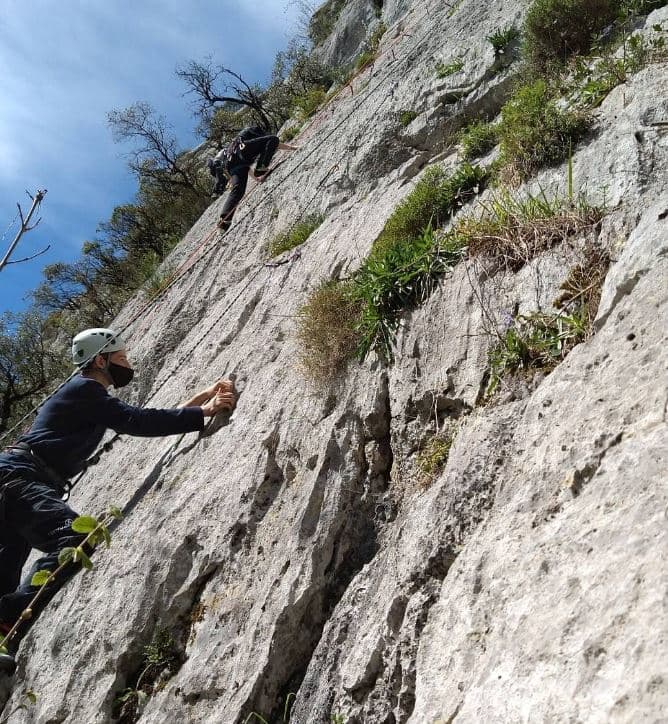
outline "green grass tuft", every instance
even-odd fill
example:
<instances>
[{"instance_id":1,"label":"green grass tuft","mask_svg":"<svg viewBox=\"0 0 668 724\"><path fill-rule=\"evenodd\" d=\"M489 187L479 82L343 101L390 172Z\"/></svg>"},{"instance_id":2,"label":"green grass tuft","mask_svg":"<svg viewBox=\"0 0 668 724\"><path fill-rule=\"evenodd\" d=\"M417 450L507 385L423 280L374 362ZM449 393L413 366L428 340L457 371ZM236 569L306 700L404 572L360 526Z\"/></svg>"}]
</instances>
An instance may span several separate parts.
<instances>
[{"instance_id":1,"label":"green grass tuft","mask_svg":"<svg viewBox=\"0 0 668 724\"><path fill-rule=\"evenodd\" d=\"M542 79L530 84L519 87L503 108L499 134L501 146L502 174L510 184L526 180L542 166L555 164L567 158L571 148L589 129L591 122L590 116L585 111L562 110L558 108L551 88Z\"/></svg>"},{"instance_id":2,"label":"green grass tuft","mask_svg":"<svg viewBox=\"0 0 668 724\"><path fill-rule=\"evenodd\" d=\"M270 243L267 250L268 255L273 258L304 243L315 230L321 225L324 220L322 215L315 214L307 217L303 220L294 225L288 230L277 235Z\"/></svg>"},{"instance_id":3,"label":"green grass tuft","mask_svg":"<svg viewBox=\"0 0 668 724\"><path fill-rule=\"evenodd\" d=\"M438 235L429 226L416 238L399 238L392 243L374 247L370 255L353 277L352 293L361 303L362 314L357 328L361 336L357 350L358 358L363 359L373 349L389 362L393 357L393 345L401 314L406 310L424 301L434 289L440 277L462 257L463 249L459 237L451 235Z\"/></svg>"},{"instance_id":4,"label":"green grass tuft","mask_svg":"<svg viewBox=\"0 0 668 724\"><path fill-rule=\"evenodd\" d=\"M436 65L436 76L440 79L444 79L458 72L463 69L464 65L463 61L458 59L448 64L441 62Z\"/></svg>"},{"instance_id":5,"label":"green grass tuft","mask_svg":"<svg viewBox=\"0 0 668 724\"><path fill-rule=\"evenodd\" d=\"M515 197L506 191L498 194L482 205L482 212L479 216L461 219L456 226L456 232L466 240L469 256L485 258L492 269L504 268L515 272L540 253L580 233L596 228L605 213L603 208L590 205L584 196L571 200L557 197L550 199L543 194Z\"/></svg>"},{"instance_id":6,"label":"green grass tuft","mask_svg":"<svg viewBox=\"0 0 668 724\"><path fill-rule=\"evenodd\" d=\"M497 30L491 35L486 38L492 45L496 54L500 54L504 53L510 44L520 37L520 31L512 25L501 30Z\"/></svg>"},{"instance_id":7,"label":"green grass tuft","mask_svg":"<svg viewBox=\"0 0 668 724\"><path fill-rule=\"evenodd\" d=\"M419 237L427 227L437 228L445 224L448 219L458 208L471 199L481 190L486 180L486 172L484 168L466 163L461 165L450 177L441 166L433 166L427 169L412 191L397 207L390 217L374 246L391 245L404 240Z\"/></svg>"},{"instance_id":8,"label":"green grass tuft","mask_svg":"<svg viewBox=\"0 0 668 724\"><path fill-rule=\"evenodd\" d=\"M475 121L467 126L460 134L460 142L462 146L462 156L467 160L472 160L478 157L483 156L492 150L498 142L498 128L493 124L483 121Z\"/></svg>"},{"instance_id":9,"label":"green grass tuft","mask_svg":"<svg viewBox=\"0 0 668 724\"><path fill-rule=\"evenodd\" d=\"M417 112L409 110L404 110L399 113L399 122L403 127L407 127L414 119L418 117L419 114Z\"/></svg>"},{"instance_id":10,"label":"green grass tuft","mask_svg":"<svg viewBox=\"0 0 668 724\"><path fill-rule=\"evenodd\" d=\"M327 383L344 371L350 359L354 357L360 341L360 334L357 328L362 310L362 303L354 292L354 283L349 281L324 281L310 296L307 302L300 310L298 316L297 334L300 350L299 356L300 366L306 377L318 384Z\"/></svg>"}]
</instances>

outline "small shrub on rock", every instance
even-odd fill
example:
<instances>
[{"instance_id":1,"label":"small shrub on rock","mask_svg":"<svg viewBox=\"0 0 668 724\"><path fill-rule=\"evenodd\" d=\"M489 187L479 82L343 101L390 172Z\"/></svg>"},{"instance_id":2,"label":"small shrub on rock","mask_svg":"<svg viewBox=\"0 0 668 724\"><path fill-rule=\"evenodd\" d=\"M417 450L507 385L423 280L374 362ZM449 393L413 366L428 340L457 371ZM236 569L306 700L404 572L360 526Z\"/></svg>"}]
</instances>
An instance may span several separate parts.
<instances>
[{"instance_id":1,"label":"small shrub on rock","mask_svg":"<svg viewBox=\"0 0 668 724\"><path fill-rule=\"evenodd\" d=\"M541 79L531 84L519 87L502 109L502 121L499 128L502 159L502 175L509 184L524 181L544 165L556 164L567 158L571 148L587 131L591 122L590 117L583 111L560 110L557 105L551 90L545 81Z\"/></svg>"},{"instance_id":2,"label":"small shrub on rock","mask_svg":"<svg viewBox=\"0 0 668 724\"><path fill-rule=\"evenodd\" d=\"M392 359L394 339L401 315L406 310L424 301L431 293L442 275L459 261L463 252L459 237L452 235L438 235L428 226L417 239L406 237L376 247L353 277L353 295L362 302L362 311L358 327L360 338L357 354L362 360L372 348L388 361Z\"/></svg>"},{"instance_id":3,"label":"small shrub on rock","mask_svg":"<svg viewBox=\"0 0 668 724\"><path fill-rule=\"evenodd\" d=\"M498 142L498 128L493 124L483 121L477 121L468 125L460 134L460 140L462 147L462 155L467 160L471 160L478 157L483 156L492 150Z\"/></svg>"},{"instance_id":4,"label":"small shrub on rock","mask_svg":"<svg viewBox=\"0 0 668 724\"><path fill-rule=\"evenodd\" d=\"M292 104L291 113L299 118L302 122L313 116L322 105L327 98L327 92L321 87L315 87L300 95L295 97Z\"/></svg>"},{"instance_id":5,"label":"small shrub on rock","mask_svg":"<svg viewBox=\"0 0 668 724\"><path fill-rule=\"evenodd\" d=\"M416 111L406 110L400 112L399 117L399 122L403 127L407 127L419 115Z\"/></svg>"},{"instance_id":6,"label":"small shrub on rock","mask_svg":"<svg viewBox=\"0 0 668 724\"><path fill-rule=\"evenodd\" d=\"M441 166L431 166L423 175L409 195L400 203L390 217L374 246L390 245L408 239L419 237L428 227L437 228L443 225L456 210L476 195L483 187L487 176L484 168L466 163L461 165L450 177Z\"/></svg>"},{"instance_id":7,"label":"small shrub on rock","mask_svg":"<svg viewBox=\"0 0 668 724\"><path fill-rule=\"evenodd\" d=\"M510 25L509 27L496 31L491 35L486 38L492 45L496 54L503 54L512 43L520 37L520 31L516 28Z\"/></svg>"},{"instance_id":8,"label":"small shrub on rock","mask_svg":"<svg viewBox=\"0 0 668 724\"><path fill-rule=\"evenodd\" d=\"M444 468L447 462L454 438L452 432L442 432L433 436L423 445L418 453L416 461L417 467L420 474L420 486L425 489L429 487L438 475Z\"/></svg>"},{"instance_id":9,"label":"small shrub on rock","mask_svg":"<svg viewBox=\"0 0 668 724\"><path fill-rule=\"evenodd\" d=\"M603 208L590 205L584 196L574 201L558 198L548 199L545 195L516 197L506 192L497 195L483 205L480 216L463 219L457 224L456 231L462 237L471 257L479 257L488 262L491 271L502 269L516 271L540 253L576 235L596 228L605 213Z\"/></svg>"},{"instance_id":10,"label":"small shrub on rock","mask_svg":"<svg viewBox=\"0 0 668 724\"><path fill-rule=\"evenodd\" d=\"M309 299L299 312L297 334L300 350L299 356L301 369L307 377L317 384L329 382L344 371L348 362L356 353L360 339L358 325L362 310L362 302L354 292L354 287L352 281L328 281L321 284L311 295Z\"/></svg>"},{"instance_id":11,"label":"small shrub on rock","mask_svg":"<svg viewBox=\"0 0 668 724\"><path fill-rule=\"evenodd\" d=\"M524 26L525 52L531 65L539 72L544 72L554 66L555 62L562 63L573 55L587 53L591 47L594 36L615 20L621 8L621 0L534 0L527 13Z\"/></svg>"}]
</instances>

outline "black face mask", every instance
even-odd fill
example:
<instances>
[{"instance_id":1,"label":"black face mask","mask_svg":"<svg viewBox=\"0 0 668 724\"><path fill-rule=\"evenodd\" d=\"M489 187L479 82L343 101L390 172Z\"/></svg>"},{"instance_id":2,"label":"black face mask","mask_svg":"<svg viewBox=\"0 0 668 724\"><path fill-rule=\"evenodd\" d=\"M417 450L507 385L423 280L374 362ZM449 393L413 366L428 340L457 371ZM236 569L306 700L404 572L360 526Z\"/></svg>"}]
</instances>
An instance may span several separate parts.
<instances>
[{"instance_id":1,"label":"black face mask","mask_svg":"<svg viewBox=\"0 0 668 724\"><path fill-rule=\"evenodd\" d=\"M128 385L132 380L134 376L134 369L126 367L109 362L107 367L107 371L112 380L113 386L116 388L120 388Z\"/></svg>"}]
</instances>

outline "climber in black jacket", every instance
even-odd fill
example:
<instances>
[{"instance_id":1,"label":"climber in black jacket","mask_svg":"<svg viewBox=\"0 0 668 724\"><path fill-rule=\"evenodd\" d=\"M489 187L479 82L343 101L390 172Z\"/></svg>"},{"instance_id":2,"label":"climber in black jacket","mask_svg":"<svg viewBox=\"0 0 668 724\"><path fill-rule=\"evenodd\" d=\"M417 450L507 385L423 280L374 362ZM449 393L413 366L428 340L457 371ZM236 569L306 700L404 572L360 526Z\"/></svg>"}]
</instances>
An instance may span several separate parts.
<instances>
[{"instance_id":1,"label":"climber in black jacket","mask_svg":"<svg viewBox=\"0 0 668 724\"><path fill-rule=\"evenodd\" d=\"M220 152L209 165L211 171L217 178L214 194L221 193L225 190L226 184L229 183L230 189L220 214L218 226L224 232L230 228L235 211L245 193L251 166L255 163L254 176L260 183L266 179L272 159L277 149L291 151L300 150L296 147L280 142L278 136L267 134L266 130L258 126L251 126L243 129L224 151Z\"/></svg>"},{"instance_id":2,"label":"climber in black jacket","mask_svg":"<svg viewBox=\"0 0 668 724\"><path fill-rule=\"evenodd\" d=\"M61 499L68 479L80 472L108 429L125 434L145 437L164 436L202 430L205 418L233 408L236 400L232 381L221 380L193 397L178 409L147 409L131 406L108 394L107 388L112 385L118 389L128 384L134 376L121 337L108 329L98 328L84 331L74 338L72 348L73 361L82 370L60 388L41 408L31 429L0 457L0 637L5 636L39 589L31 585L32 576L39 570L54 571L58 566L58 555L62 548L79 546L86 536L72 531L71 524L78 514ZM32 611L31 624L55 594L80 567L71 562L46 588L42 597ZM19 641L27 632L29 621L24 621L8 645L9 654L0 654L0 671L11 674L15 667L13 656ZM47 554L36 561L22 583L19 576L32 547Z\"/></svg>"}]
</instances>

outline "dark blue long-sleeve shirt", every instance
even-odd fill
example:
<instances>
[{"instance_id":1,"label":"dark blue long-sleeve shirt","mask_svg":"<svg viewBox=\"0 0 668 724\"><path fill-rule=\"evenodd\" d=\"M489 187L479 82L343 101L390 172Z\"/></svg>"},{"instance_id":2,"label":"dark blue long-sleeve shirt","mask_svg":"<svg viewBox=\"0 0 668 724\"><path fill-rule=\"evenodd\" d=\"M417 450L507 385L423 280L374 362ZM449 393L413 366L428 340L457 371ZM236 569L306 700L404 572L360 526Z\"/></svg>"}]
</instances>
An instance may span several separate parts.
<instances>
[{"instance_id":1,"label":"dark blue long-sleeve shirt","mask_svg":"<svg viewBox=\"0 0 668 724\"><path fill-rule=\"evenodd\" d=\"M172 409L147 409L131 406L108 394L104 386L95 380L77 375L69 381L42 406L32 427L19 441L27 444L54 470L64 478L70 478L82 470L86 459L94 452L107 429L134 436L151 437L165 436L201 430L205 426L201 407L188 407ZM36 467L28 457L8 453L0 455L0 466L9 465L14 468L24 469L34 475Z\"/></svg>"}]
</instances>

